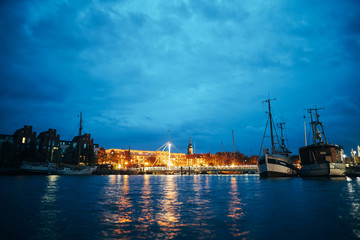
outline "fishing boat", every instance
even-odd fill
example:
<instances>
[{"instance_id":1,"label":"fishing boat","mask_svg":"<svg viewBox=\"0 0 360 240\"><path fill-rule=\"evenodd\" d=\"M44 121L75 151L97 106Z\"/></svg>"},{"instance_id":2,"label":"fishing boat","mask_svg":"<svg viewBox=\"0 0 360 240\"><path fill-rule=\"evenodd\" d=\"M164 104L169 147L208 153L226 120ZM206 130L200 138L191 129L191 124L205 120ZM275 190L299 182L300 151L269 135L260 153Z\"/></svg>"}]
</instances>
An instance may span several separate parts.
<instances>
[{"instance_id":1,"label":"fishing boat","mask_svg":"<svg viewBox=\"0 0 360 240\"><path fill-rule=\"evenodd\" d=\"M98 167L94 166L80 165L81 153L81 149L82 129L82 113L80 113L80 123L78 139L77 147L78 149L78 161L77 165L59 165L59 164L54 167L49 169L49 174L58 175L90 175L94 173Z\"/></svg>"},{"instance_id":2,"label":"fishing boat","mask_svg":"<svg viewBox=\"0 0 360 240\"><path fill-rule=\"evenodd\" d=\"M318 110L324 109L315 107L314 109L308 109L309 114L310 112L311 124L312 144L307 145L306 132L306 126L304 122L305 134L305 146L299 148L300 162L301 167L300 174L303 177L334 177L345 176L345 164L342 157L342 147L338 145L328 143L327 141L322 123L319 120Z\"/></svg>"},{"instance_id":3,"label":"fishing boat","mask_svg":"<svg viewBox=\"0 0 360 240\"><path fill-rule=\"evenodd\" d=\"M285 147L285 140L283 134L283 127L285 123L280 123L279 126L281 130L281 136L280 140L275 130L275 137L274 134L274 130L275 126L271 111L271 106L270 102L276 99L269 99L263 102L268 102L268 119L265 130L264 137L265 138L267 127L269 122L270 129L271 141L271 149L267 148L266 150L262 145L261 147L263 154L262 156L258 158L258 171L261 178L286 177L294 177L298 175L298 170L293 164L292 166L290 158L291 152ZM275 138L276 136L277 143L275 143ZM275 147L276 144L279 147Z\"/></svg>"}]
</instances>

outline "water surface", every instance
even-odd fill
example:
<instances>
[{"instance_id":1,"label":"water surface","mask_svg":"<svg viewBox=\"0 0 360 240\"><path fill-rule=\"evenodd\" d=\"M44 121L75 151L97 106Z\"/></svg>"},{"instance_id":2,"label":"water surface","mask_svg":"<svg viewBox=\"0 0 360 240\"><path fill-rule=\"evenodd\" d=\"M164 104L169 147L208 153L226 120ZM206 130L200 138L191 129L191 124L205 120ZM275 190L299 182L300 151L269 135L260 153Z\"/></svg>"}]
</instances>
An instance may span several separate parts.
<instances>
[{"instance_id":1,"label":"water surface","mask_svg":"<svg viewBox=\"0 0 360 240\"><path fill-rule=\"evenodd\" d=\"M258 175L231 175L153 176L149 175L139 176L113 176L0 176L1 197L0 202L0 222L2 239L326 239L360 239L360 178L331 180L327 179L303 179L299 178L281 179L258 179Z\"/></svg>"}]
</instances>

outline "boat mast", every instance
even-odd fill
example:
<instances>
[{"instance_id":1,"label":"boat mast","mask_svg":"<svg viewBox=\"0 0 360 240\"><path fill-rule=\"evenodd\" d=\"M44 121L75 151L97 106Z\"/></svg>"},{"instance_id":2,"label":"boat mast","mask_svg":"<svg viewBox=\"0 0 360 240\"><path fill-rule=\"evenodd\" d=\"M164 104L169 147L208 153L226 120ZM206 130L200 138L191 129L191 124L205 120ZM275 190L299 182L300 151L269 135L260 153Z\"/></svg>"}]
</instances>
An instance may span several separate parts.
<instances>
[{"instance_id":1,"label":"boat mast","mask_svg":"<svg viewBox=\"0 0 360 240\"><path fill-rule=\"evenodd\" d=\"M171 148L170 134L170 130L168 130L169 134L168 150L169 152L168 163L168 167L172 166L171 165L171 159L170 154L171 156L171 150L170 152Z\"/></svg>"},{"instance_id":2,"label":"boat mast","mask_svg":"<svg viewBox=\"0 0 360 240\"><path fill-rule=\"evenodd\" d=\"M79 149L78 149L79 151L78 164L80 163L81 155L81 141L82 125L82 114L80 111L80 123L79 132L78 141L78 145Z\"/></svg>"},{"instance_id":3,"label":"boat mast","mask_svg":"<svg viewBox=\"0 0 360 240\"><path fill-rule=\"evenodd\" d=\"M304 117L304 127L305 141L305 146L307 146L307 140L306 131L306 127L305 114Z\"/></svg>"},{"instance_id":4,"label":"boat mast","mask_svg":"<svg viewBox=\"0 0 360 240\"><path fill-rule=\"evenodd\" d=\"M322 123L319 120L318 110L321 110L325 108L316 108L316 107L313 109L308 109L309 114L310 112L311 119L311 123L313 135L313 143L315 144L319 143L317 141L318 139L320 144L322 141L321 133L323 134L325 142L326 145L327 143L327 141ZM321 128L321 130L318 129L318 126L322 127ZM315 114L313 113L315 110ZM314 119L315 116L315 121ZM319 134L320 132L320 136Z\"/></svg>"},{"instance_id":5,"label":"boat mast","mask_svg":"<svg viewBox=\"0 0 360 240\"><path fill-rule=\"evenodd\" d=\"M282 123L278 123L278 125L280 129L281 133L281 138L280 136L281 142L280 150L281 148L284 153L286 150L285 144L285 140L283 135L283 131L285 123L286 122L280 122Z\"/></svg>"},{"instance_id":6,"label":"boat mast","mask_svg":"<svg viewBox=\"0 0 360 240\"><path fill-rule=\"evenodd\" d=\"M270 125L271 139L272 149L272 153L276 152L275 151L274 137L273 134L273 123L271 111L271 106L270 102L273 100L277 100L274 98L275 99L270 99L263 101L268 103L269 113L268 111L269 115Z\"/></svg>"}]
</instances>

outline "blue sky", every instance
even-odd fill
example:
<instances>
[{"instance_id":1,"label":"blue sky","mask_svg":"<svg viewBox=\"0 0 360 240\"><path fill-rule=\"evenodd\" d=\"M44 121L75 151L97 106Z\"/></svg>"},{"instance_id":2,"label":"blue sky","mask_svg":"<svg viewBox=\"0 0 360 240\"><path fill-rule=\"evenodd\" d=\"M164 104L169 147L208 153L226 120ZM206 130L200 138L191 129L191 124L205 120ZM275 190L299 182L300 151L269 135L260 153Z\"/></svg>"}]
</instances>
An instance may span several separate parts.
<instances>
[{"instance_id":1,"label":"blue sky","mask_svg":"<svg viewBox=\"0 0 360 240\"><path fill-rule=\"evenodd\" d=\"M126 148L155 150L168 140L168 129L177 152L185 152L190 136L195 143L196 151L201 153L221 151L221 140L225 151L232 151L232 129L235 134L235 149L246 154L258 154L266 123L266 105L261 102L270 96L277 99L273 104L273 114L278 122L285 121L289 148L295 153L304 143L303 115L309 116L305 110L316 106L326 108L319 113L329 141L336 144L343 145L347 154L360 143L360 98L359 94L360 58L360 2L347 0L341 1L261 1L257 0L227 1L154 1L110 1L24 1L2 0L0 4L0 133L10 134L24 125L32 125L37 132L45 131L49 128L56 128L62 139L71 139L74 134L79 112L83 113L85 131L91 133L97 143L107 148Z\"/></svg>"}]
</instances>

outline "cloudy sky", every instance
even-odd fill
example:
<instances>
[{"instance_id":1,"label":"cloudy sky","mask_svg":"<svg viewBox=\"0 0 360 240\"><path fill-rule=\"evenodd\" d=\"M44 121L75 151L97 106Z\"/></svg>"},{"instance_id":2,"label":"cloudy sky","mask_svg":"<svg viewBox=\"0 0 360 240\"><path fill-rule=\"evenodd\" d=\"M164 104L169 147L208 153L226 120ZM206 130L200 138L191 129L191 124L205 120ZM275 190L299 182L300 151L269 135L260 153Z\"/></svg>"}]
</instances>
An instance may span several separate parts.
<instances>
[{"instance_id":1,"label":"cloudy sky","mask_svg":"<svg viewBox=\"0 0 360 240\"><path fill-rule=\"evenodd\" d=\"M79 112L83 113L85 132L91 133L95 141L106 148L125 148L155 150L168 140L169 132L177 152L186 152L189 136L193 139L197 153L220 152L222 141L224 151L232 151L232 129L235 136L235 149L246 154L258 154L266 125L266 105L262 102L270 97L276 99L272 104L276 122L285 121L289 148L295 153L304 143L304 113L308 117L306 109L316 107L325 107L320 112L328 140L333 143L343 145L347 154L360 143L360 2L355 0L293 1L239 0L223 1L189 0L185 1L137 0L100 1L92 0L75 1L59 0L48 1L32 0L27 1L1 0L0 7L0 133L9 135L24 125L31 125L38 133L54 127L64 140L70 140L76 133Z\"/></svg>"}]
</instances>

